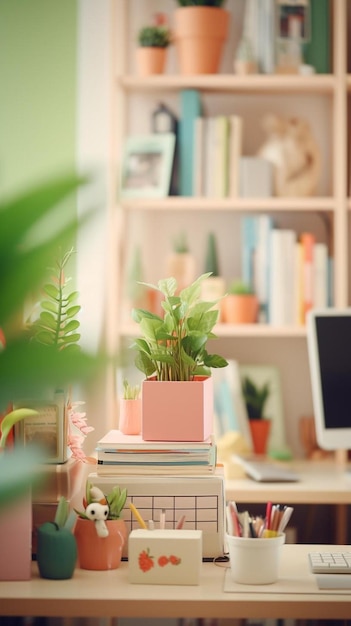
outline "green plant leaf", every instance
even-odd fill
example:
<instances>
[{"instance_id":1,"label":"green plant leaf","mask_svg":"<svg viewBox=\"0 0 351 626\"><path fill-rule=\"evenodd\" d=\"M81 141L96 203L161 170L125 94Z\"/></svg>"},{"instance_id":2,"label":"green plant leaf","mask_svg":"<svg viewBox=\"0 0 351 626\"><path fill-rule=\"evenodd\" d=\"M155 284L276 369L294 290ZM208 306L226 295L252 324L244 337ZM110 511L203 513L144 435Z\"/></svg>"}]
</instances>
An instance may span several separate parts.
<instances>
[{"instance_id":1,"label":"green plant leaf","mask_svg":"<svg viewBox=\"0 0 351 626\"><path fill-rule=\"evenodd\" d=\"M0 431L1 435L0 442L0 448L4 448L9 434L14 425L27 417L38 415L38 413L36 410L24 408L19 408L21 409L16 409L5 415L0 424Z\"/></svg>"},{"instance_id":2,"label":"green plant leaf","mask_svg":"<svg viewBox=\"0 0 351 626\"><path fill-rule=\"evenodd\" d=\"M45 293L54 299L57 299L59 295L59 289L53 285L51 284L46 284L43 289Z\"/></svg>"}]
</instances>

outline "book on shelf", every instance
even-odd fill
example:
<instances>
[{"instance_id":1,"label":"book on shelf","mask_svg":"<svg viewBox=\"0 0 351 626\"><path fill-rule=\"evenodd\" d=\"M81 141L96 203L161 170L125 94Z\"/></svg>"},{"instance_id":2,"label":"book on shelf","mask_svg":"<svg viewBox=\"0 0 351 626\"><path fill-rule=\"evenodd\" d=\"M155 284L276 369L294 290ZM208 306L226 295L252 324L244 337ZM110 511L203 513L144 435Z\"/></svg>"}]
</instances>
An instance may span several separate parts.
<instances>
[{"instance_id":1,"label":"book on shelf","mask_svg":"<svg viewBox=\"0 0 351 626\"><path fill-rule=\"evenodd\" d=\"M195 121L197 117L201 116L202 109L200 96L198 90L187 89L180 92L180 108L181 112L180 116L178 129L179 147L179 194L182 196L192 196L194 187L194 131Z\"/></svg>"},{"instance_id":2,"label":"book on shelf","mask_svg":"<svg viewBox=\"0 0 351 626\"><path fill-rule=\"evenodd\" d=\"M243 133L243 120L241 116L237 115L231 115L229 118L229 131L228 154L228 193L229 197L239 197L239 191L240 177L239 175L240 159L242 155Z\"/></svg>"},{"instance_id":3,"label":"book on shelf","mask_svg":"<svg viewBox=\"0 0 351 626\"><path fill-rule=\"evenodd\" d=\"M302 283L301 286L301 297L300 320L300 324L305 324L306 316L307 312L314 306L313 298L314 280L314 251L316 240L314 234L309 232L305 232L301 234L300 239L302 249L301 258L302 267L301 276Z\"/></svg>"},{"instance_id":4,"label":"book on shelf","mask_svg":"<svg viewBox=\"0 0 351 626\"><path fill-rule=\"evenodd\" d=\"M138 451L163 450L173 451L176 450L187 450L191 449L202 450L209 450L214 443L214 439L212 436L203 441L181 441L177 442L173 441L156 441L144 440L141 435L130 435L122 433L119 429L110 429L103 437L99 439L96 446L96 450L108 450L112 452L130 450Z\"/></svg>"},{"instance_id":5,"label":"book on shelf","mask_svg":"<svg viewBox=\"0 0 351 626\"><path fill-rule=\"evenodd\" d=\"M268 215L259 215L256 219L257 242L254 254L254 268L253 273L254 289L259 301L259 314L258 321L261 323L267 323L270 321L269 300L270 270L270 248L271 244L270 240L271 232L274 226L272 218Z\"/></svg>"},{"instance_id":6,"label":"book on shelf","mask_svg":"<svg viewBox=\"0 0 351 626\"><path fill-rule=\"evenodd\" d=\"M331 20L329 0L310 0L310 14L311 12L310 40L304 46L303 54L305 63L312 65L317 73L331 73Z\"/></svg>"},{"instance_id":7,"label":"book on shelf","mask_svg":"<svg viewBox=\"0 0 351 626\"><path fill-rule=\"evenodd\" d=\"M116 464L98 464L96 466L96 473L99 475L112 475L117 476L122 475L135 476L151 476L155 475L164 476L204 476L213 475L216 469L216 465L208 465L204 466L198 465L176 465L178 466L166 465L153 466L139 465L127 466Z\"/></svg>"},{"instance_id":8,"label":"book on shelf","mask_svg":"<svg viewBox=\"0 0 351 626\"><path fill-rule=\"evenodd\" d=\"M97 473L162 474L182 474L213 473L216 462L216 447L213 436L203 442L192 442L146 441L139 435L125 435L118 430L112 430L97 443Z\"/></svg>"},{"instance_id":9,"label":"book on shelf","mask_svg":"<svg viewBox=\"0 0 351 626\"><path fill-rule=\"evenodd\" d=\"M289 229L273 229L271 233L270 281L269 307L271 324L279 326L293 325L295 323L294 314L295 309L294 305L296 301L295 276L296 232Z\"/></svg>"}]
</instances>

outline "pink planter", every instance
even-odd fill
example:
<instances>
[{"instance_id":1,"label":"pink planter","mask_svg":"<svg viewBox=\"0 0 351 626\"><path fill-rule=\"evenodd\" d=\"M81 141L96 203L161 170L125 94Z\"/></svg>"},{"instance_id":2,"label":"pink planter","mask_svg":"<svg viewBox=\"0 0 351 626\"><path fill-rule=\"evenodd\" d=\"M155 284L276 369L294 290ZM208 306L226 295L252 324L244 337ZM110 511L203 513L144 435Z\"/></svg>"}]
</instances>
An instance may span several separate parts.
<instances>
[{"instance_id":1,"label":"pink planter","mask_svg":"<svg viewBox=\"0 0 351 626\"><path fill-rule=\"evenodd\" d=\"M142 406L140 398L136 399L128 399L120 398L120 405L119 428L123 434L135 435L140 434L141 430L141 420Z\"/></svg>"},{"instance_id":2,"label":"pink planter","mask_svg":"<svg viewBox=\"0 0 351 626\"><path fill-rule=\"evenodd\" d=\"M183 382L179 381L170 382L151 379L144 380L142 384L142 436L144 440L165 441L204 441L213 433L213 382L211 377L199 377L192 381Z\"/></svg>"},{"instance_id":3,"label":"pink planter","mask_svg":"<svg viewBox=\"0 0 351 626\"><path fill-rule=\"evenodd\" d=\"M29 580L31 577L31 564L32 556L31 551L32 529L32 505L31 496L29 493L28 496L24 497L18 502L11 504L5 509L0 511L0 581L14 581Z\"/></svg>"}]
</instances>

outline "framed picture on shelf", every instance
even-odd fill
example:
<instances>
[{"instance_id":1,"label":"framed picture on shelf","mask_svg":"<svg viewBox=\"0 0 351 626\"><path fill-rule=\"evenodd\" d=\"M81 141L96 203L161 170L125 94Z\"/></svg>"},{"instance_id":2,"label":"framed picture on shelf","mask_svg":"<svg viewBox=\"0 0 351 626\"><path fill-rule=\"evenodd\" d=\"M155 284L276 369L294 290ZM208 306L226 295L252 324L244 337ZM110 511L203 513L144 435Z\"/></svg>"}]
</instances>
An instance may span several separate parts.
<instances>
[{"instance_id":1,"label":"framed picture on shelf","mask_svg":"<svg viewBox=\"0 0 351 626\"><path fill-rule=\"evenodd\" d=\"M33 400L31 399L16 404L14 408L28 408L36 410L38 414L26 418L16 424L15 429L15 437L25 446L31 444L36 444L43 448L46 454L45 463L64 463L67 459L67 425L65 408L62 402Z\"/></svg>"},{"instance_id":2,"label":"framed picture on shelf","mask_svg":"<svg viewBox=\"0 0 351 626\"><path fill-rule=\"evenodd\" d=\"M171 177L175 145L175 135L172 133L163 133L140 136L130 136L126 140L123 158L121 177L121 189L122 197L137 197L160 198L165 197L169 195Z\"/></svg>"},{"instance_id":3,"label":"framed picture on shelf","mask_svg":"<svg viewBox=\"0 0 351 626\"><path fill-rule=\"evenodd\" d=\"M304 43L310 40L310 0L276 0L277 6L277 35L278 39L283 40L294 39Z\"/></svg>"},{"instance_id":4,"label":"framed picture on shelf","mask_svg":"<svg viewBox=\"0 0 351 626\"><path fill-rule=\"evenodd\" d=\"M252 447L252 440L248 422L247 413L241 389L241 382L238 363L234 360L229 360L227 368L213 369L212 374L214 389L215 433L217 437L221 437L231 431L238 432L242 436L250 450Z\"/></svg>"},{"instance_id":5,"label":"framed picture on shelf","mask_svg":"<svg viewBox=\"0 0 351 626\"><path fill-rule=\"evenodd\" d=\"M271 427L268 445L268 454L274 457L286 457L290 455L286 441L284 419L283 400L280 373L277 367L266 365L252 365L240 364L239 367L241 382L247 377L260 388L268 382L270 391L265 407L265 417L271 420Z\"/></svg>"}]
</instances>

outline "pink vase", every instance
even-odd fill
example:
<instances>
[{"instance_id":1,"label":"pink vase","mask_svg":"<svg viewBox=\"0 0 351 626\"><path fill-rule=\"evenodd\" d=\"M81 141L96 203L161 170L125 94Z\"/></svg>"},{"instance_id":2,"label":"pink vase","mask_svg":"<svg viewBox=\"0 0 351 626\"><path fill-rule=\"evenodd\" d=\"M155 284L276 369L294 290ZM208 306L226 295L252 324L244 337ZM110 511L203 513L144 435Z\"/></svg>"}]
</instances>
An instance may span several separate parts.
<instances>
[{"instance_id":1,"label":"pink vase","mask_svg":"<svg viewBox=\"0 0 351 626\"><path fill-rule=\"evenodd\" d=\"M126 399L122 398L120 401L120 405L119 428L122 433L129 435L135 435L140 434L141 430L141 425L142 405L141 398L135 399Z\"/></svg>"}]
</instances>

